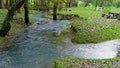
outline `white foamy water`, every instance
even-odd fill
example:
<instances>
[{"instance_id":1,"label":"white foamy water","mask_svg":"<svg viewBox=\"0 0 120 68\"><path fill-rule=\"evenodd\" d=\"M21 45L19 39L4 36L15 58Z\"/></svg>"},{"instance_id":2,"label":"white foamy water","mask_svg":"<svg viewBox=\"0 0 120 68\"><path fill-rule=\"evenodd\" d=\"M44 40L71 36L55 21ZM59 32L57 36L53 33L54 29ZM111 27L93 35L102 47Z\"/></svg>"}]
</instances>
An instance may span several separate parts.
<instances>
[{"instance_id":1,"label":"white foamy water","mask_svg":"<svg viewBox=\"0 0 120 68\"><path fill-rule=\"evenodd\" d=\"M70 42L72 41L68 40L67 43L69 42L68 46L69 45L72 45L69 47L65 49L67 50L64 50L62 54L65 54L66 56L73 57L81 58L94 59L102 59L111 58L115 58L117 55L119 51L120 40L113 40L100 43L96 44L74 44Z\"/></svg>"}]
</instances>

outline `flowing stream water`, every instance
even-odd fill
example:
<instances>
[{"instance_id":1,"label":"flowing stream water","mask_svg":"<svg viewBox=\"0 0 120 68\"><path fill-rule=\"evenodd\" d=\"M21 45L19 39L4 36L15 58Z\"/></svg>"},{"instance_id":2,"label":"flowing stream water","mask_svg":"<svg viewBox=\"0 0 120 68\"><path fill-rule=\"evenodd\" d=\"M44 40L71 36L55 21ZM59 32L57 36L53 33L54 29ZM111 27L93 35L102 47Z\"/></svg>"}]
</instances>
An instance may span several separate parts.
<instances>
[{"instance_id":1,"label":"flowing stream water","mask_svg":"<svg viewBox=\"0 0 120 68\"><path fill-rule=\"evenodd\" d=\"M113 40L100 43L96 44L76 44L72 43L70 39L69 38L59 37L54 37L57 36L60 34L61 30L65 29L69 27L69 21L65 20L59 21L61 20L54 21L50 19L44 18L43 17L44 13L39 13L41 14L35 14L30 16L36 21L36 23L30 26L24 30L23 31L21 35L16 39L14 41L11 45L13 46L7 51L0 52L0 68L53 68L54 64L54 59L57 58L71 57L84 58L98 59L109 58L115 58L117 55L119 51L120 40Z\"/></svg>"}]
</instances>

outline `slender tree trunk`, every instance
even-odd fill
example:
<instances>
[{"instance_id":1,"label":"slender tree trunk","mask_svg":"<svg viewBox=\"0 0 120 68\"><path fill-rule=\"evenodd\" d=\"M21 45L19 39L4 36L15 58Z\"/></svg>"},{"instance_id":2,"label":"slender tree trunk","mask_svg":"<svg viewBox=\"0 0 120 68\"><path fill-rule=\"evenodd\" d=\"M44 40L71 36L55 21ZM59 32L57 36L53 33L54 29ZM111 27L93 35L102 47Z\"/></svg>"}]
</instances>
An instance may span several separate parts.
<instances>
[{"instance_id":1,"label":"slender tree trunk","mask_svg":"<svg viewBox=\"0 0 120 68\"><path fill-rule=\"evenodd\" d=\"M0 9L3 8L4 8L4 1L2 0L0 0Z\"/></svg>"},{"instance_id":2,"label":"slender tree trunk","mask_svg":"<svg viewBox=\"0 0 120 68\"><path fill-rule=\"evenodd\" d=\"M87 2L86 1L85 7L87 7L89 3Z\"/></svg>"},{"instance_id":3,"label":"slender tree trunk","mask_svg":"<svg viewBox=\"0 0 120 68\"><path fill-rule=\"evenodd\" d=\"M8 8L9 4L9 2L10 1L6 0L6 8Z\"/></svg>"},{"instance_id":4,"label":"slender tree trunk","mask_svg":"<svg viewBox=\"0 0 120 68\"><path fill-rule=\"evenodd\" d=\"M103 2L101 2L100 7L103 7Z\"/></svg>"},{"instance_id":5,"label":"slender tree trunk","mask_svg":"<svg viewBox=\"0 0 120 68\"><path fill-rule=\"evenodd\" d=\"M72 0L69 0L69 7L73 6L72 5Z\"/></svg>"},{"instance_id":6,"label":"slender tree trunk","mask_svg":"<svg viewBox=\"0 0 120 68\"><path fill-rule=\"evenodd\" d=\"M13 2L13 0L10 0L10 8L12 6Z\"/></svg>"},{"instance_id":7,"label":"slender tree trunk","mask_svg":"<svg viewBox=\"0 0 120 68\"><path fill-rule=\"evenodd\" d=\"M53 20L57 20L57 4L54 4L53 11Z\"/></svg>"},{"instance_id":8,"label":"slender tree trunk","mask_svg":"<svg viewBox=\"0 0 120 68\"><path fill-rule=\"evenodd\" d=\"M26 0L24 5L25 15L25 24L29 24L29 13L28 4L28 0Z\"/></svg>"},{"instance_id":9,"label":"slender tree trunk","mask_svg":"<svg viewBox=\"0 0 120 68\"><path fill-rule=\"evenodd\" d=\"M98 2L96 0L95 6L95 10L97 10L98 4Z\"/></svg>"},{"instance_id":10,"label":"slender tree trunk","mask_svg":"<svg viewBox=\"0 0 120 68\"><path fill-rule=\"evenodd\" d=\"M12 22L13 16L14 16L16 11L19 9L20 9L20 8L24 3L26 0L20 0L18 1L12 6L8 12L6 17L2 25L2 27L0 31L0 36L5 37L9 31L11 27L10 22L11 20Z\"/></svg>"},{"instance_id":11,"label":"slender tree trunk","mask_svg":"<svg viewBox=\"0 0 120 68\"><path fill-rule=\"evenodd\" d=\"M120 2L117 3L117 8L119 8L120 6Z\"/></svg>"}]
</instances>

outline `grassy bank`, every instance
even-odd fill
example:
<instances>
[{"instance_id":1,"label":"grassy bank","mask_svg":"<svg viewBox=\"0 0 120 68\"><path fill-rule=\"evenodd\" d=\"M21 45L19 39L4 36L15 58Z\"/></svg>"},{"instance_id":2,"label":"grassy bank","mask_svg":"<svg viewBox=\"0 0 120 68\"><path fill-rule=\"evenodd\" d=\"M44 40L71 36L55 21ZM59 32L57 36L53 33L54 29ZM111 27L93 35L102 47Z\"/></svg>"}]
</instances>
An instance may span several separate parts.
<instances>
[{"instance_id":1,"label":"grassy bank","mask_svg":"<svg viewBox=\"0 0 120 68\"><path fill-rule=\"evenodd\" d=\"M88 18L89 17L101 17L102 12L99 12L95 10L95 7L85 7L79 6L81 7L76 7L68 8L67 11L61 11L58 13L69 14L76 14L82 17ZM72 11L69 11L70 10Z\"/></svg>"},{"instance_id":2,"label":"grassy bank","mask_svg":"<svg viewBox=\"0 0 120 68\"><path fill-rule=\"evenodd\" d=\"M119 68L120 66L120 58L112 59L102 59L104 60L96 59L98 60L94 59L85 59L71 58L67 58L63 59L56 59L55 62L55 67L53 68Z\"/></svg>"},{"instance_id":3,"label":"grassy bank","mask_svg":"<svg viewBox=\"0 0 120 68\"><path fill-rule=\"evenodd\" d=\"M96 11L96 7L94 6L90 6L86 7L82 6L77 7L67 8L67 11L63 10L58 12L58 13L69 14L76 14L80 16L85 18L92 17L98 17L96 18L101 17L102 12L103 13L114 12L120 12L120 8L112 7L104 7L104 9L101 13L101 11ZM70 10L70 11L69 12L69 10Z\"/></svg>"},{"instance_id":4,"label":"grassy bank","mask_svg":"<svg viewBox=\"0 0 120 68\"><path fill-rule=\"evenodd\" d=\"M120 10L119 8L111 7L107 8L106 6L106 8L103 12L99 11L95 11L95 7L73 7L68 9L72 10L70 11L64 11L59 13L68 14L76 14L85 18L86 19L78 19L74 20L71 24L72 28L70 28L68 36L69 34L73 42L78 43L97 43L102 42L108 40L119 39L120 37L120 21L116 19L109 19L103 18L101 17L102 13L106 13L110 11L114 11L118 12Z\"/></svg>"},{"instance_id":5,"label":"grassy bank","mask_svg":"<svg viewBox=\"0 0 120 68\"><path fill-rule=\"evenodd\" d=\"M73 42L78 43L97 43L102 42L108 40L119 39L120 37L120 21L113 19L96 18L89 18L86 20L82 20L78 19L74 21L71 25L72 25L71 31L72 35L71 37ZM74 31L73 29L74 27Z\"/></svg>"},{"instance_id":6,"label":"grassy bank","mask_svg":"<svg viewBox=\"0 0 120 68\"><path fill-rule=\"evenodd\" d=\"M107 40L120 39L120 21L116 19L109 19L103 18L101 17L102 13L108 13L109 11L120 12L120 9L119 8L111 7L104 7L106 8L103 12L97 11L95 11L95 7L73 7L68 9L72 10L70 11L64 11L59 13L68 14L76 14L80 16L80 17L84 17L84 19L77 19L71 22L73 23L70 24L71 26L72 27L66 30L63 30L63 35L65 35L71 38L72 42L81 44L85 43L83 44L90 43L97 43L102 42ZM99 60L101 59L87 59L73 58L57 59L55 61L55 68L119 68L120 66L120 59L118 56L117 58L111 59L105 59Z\"/></svg>"},{"instance_id":7,"label":"grassy bank","mask_svg":"<svg viewBox=\"0 0 120 68\"><path fill-rule=\"evenodd\" d=\"M5 38L1 37L0 38L0 45L1 43L0 47L0 51L5 50L10 47L9 46L10 42L12 42L13 37L14 38L16 32L18 32L20 30L25 28L26 26L24 23L24 12L25 11L21 10L21 13L16 13L14 17L12 22L10 23L11 25L11 29L8 34ZM1 27L3 22L5 18L8 11L5 9L1 9L0 12L0 29ZM35 14L40 12L34 10L30 10L29 14L30 13L31 14ZM30 18L30 22L31 24L34 23L34 20ZM12 39L11 40L11 38L12 38Z\"/></svg>"}]
</instances>

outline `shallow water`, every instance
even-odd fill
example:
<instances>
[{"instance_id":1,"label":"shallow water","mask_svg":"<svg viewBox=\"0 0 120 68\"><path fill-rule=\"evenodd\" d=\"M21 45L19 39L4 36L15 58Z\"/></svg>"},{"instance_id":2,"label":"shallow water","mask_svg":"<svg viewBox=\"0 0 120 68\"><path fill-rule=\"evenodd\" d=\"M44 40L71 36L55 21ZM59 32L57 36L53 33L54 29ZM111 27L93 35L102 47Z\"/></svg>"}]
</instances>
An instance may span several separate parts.
<instances>
[{"instance_id":1,"label":"shallow water","mask_svg":"<svg viewBox=\"0 0 120 68\"><path fill-rule=\"evenodd\" d=\"M74 44L69 40L66 41L70 43L68 44L73 46L71 47L67 47L69 48L64 49L63 54L64 55L68 57L68 56L71 57L83 58L92 59L102 59L113 58L117 57L118 53L120 49L120 40L114 40L106 41L101 43L93 44Z\"/></svg>"},{"instance_id":2,"label":"shallow water","mask_svg":"<svg viewBox=\"0 0 120 68\"><path fill-rule=\"evenodd\" d=\"M36 14L38 15L31 15L32 18L36 20L36 23L30 26L23 31L22 35L13 42L12 46L8 51L0 52L0 68L51 68L54 66L54 62L53 64L55 58L73 57L84 58L100 59L107 58L113 58L117 56L117 54L119 51L120 40L115 40L107 41L102 43L94 44L73 44L70 40L69 38L58 37L54 37L56 34L57 36L60 34L61 30L66 28L69 27L69 21L63 20L65 21L58 21L60 20L55 21L45 18L40 14Z\"/></svg>"}]
</instances>

